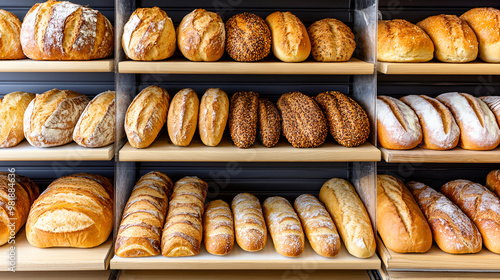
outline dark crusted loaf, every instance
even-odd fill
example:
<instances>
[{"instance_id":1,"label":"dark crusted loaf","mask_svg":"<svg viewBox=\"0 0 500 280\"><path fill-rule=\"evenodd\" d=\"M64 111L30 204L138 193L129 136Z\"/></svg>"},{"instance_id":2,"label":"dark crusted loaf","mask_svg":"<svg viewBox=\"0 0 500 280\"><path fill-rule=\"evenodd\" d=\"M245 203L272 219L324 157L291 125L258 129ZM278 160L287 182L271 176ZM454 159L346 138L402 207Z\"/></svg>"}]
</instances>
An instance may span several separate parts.
<instances>
[{"instance_id":1,"label":"dark crusted loaf","mask_svg":"<svg viewBox=\"0 0 500 280\"><path fill-rule=\"evenodd\" d=\"M270 53L271 45L271 34L268 26L264 20L255 14L247 13L241 13L230 18L226 23L226 49L231 58L237 61L249 62L263 59Z\"/></svg>"},{"instance_id":2,"label":"dark crusted loaf","mask_svg":"<svg viewBox=\"0 0 500 280\"><path fill-rule=\"evenodd\" d=\"M258 118L259 120L259 137L263 145L267 147L273 147L278 143L281 131L281 118L278 110L272 102L265 98L259 98Z\"/></svg>"},{"instance_id":3,"label":"dark crusted loaf","mask_svg":"<svg viewBox=\"0 0 500 280\"><path fill-rule=\"evenodd\" d=\"M256 135L258 112L258 93L248 91L250 92L237 92L232 96L230 104L229 127L231 137L235 145L240 148L248 148L254 143Z\"/></svg>"}]
</instances>

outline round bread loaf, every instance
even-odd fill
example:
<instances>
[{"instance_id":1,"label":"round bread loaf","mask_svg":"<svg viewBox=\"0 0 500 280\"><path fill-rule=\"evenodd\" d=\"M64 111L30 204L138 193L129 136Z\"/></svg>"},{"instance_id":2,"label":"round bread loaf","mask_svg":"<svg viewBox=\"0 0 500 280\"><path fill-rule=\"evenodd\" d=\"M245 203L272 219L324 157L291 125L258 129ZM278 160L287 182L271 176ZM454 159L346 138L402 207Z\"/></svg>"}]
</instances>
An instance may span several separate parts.
<instances>
[{"instance_id":1,"label":"round bread loaf","mask_svg":"<svg viewBox=\"0 0 500 280\"><path fill-rule=\"evenodd\" d=\"M112 54L114 43L114 35L113 28L109 20L96 10L78 4L74 4L66 1L58 1L50 0L44 3L38 3L34 5L26 15L22 24L21 35L21 42L24 54L31 59L42 60L88 60L106 58Z\"/></svg>"},{"instance_id":2,"label":"round bread loaf","mask_svg":"<svg viewBox=\"0 0 500 280\"><path fill-rule=\"evenodd\" d=\"M264 20L255 14L247 13L241 13L230 18L226 23L226 32L227 38L226 45L226 49L231 58L237 61L246 62L258 61L266 57L270 53L271 45L271 34L269 28Z\"/></svg>"},{"instance_id":3,"label":"round bread loaf","mask_svg":"<svg viewBox=\"0 0 500 280\"><path fill-rule=\"evenodd\" d=\"M0 123L0 148L13 147L20 143L24 138L23 121L25 112L31 101L35 98L35 94L19 91L17 92L10 93L1 98L0 99L0 120L2 120Z\"/></svg>"},{"instance_id":4,"label":"round bread loaf","mask_svg":"<svg viewBox=\"0 0 500 280\"><path fill-rule=\"evenodd\" d=\"M21 59L26 57L23 52L20 40L21 26L21 21L13 14L5 10L0 9L0 60L11 59Z\"/></svg>"},{"instance_id":5,"label":"round bread loaf","mask_svg":"<svg viewBox=\"0 0 500 280\"><path fill-rule=\"evenodd\" d=\"M332 62L349 61L356 47L355 37L350 28L339 20L331 18L326 18L315 22L307 29L311 44L313 58L317 61L328 62Z\"/></svg>"},{"instance_id":6,"label":"round bread loaf","mask_svg":"<svg viewBox=\"0 0 500 280\"><path fill-rule=\"evenodd\" d=\"M259 137L263 145L267 147L273 147L278 143L281 132L281 118L278 110L272 102L265 98L259 98L259 107L258 114L259 122L258 120L259 130Z\"/></svg>"},{"instance_id":7,"label":"round bread loaf","mask_svg":"<svg viewBox=\"0 0 500 280\"><path fill-rule=\"evenodd\" d=\"M469 62L475 60L478 54L478 43L477 38L474 32L466 22L455 15L446 15L443 14L429 17L417 23L417 25L423 29L429 35L433 42L435 47L435 55L437 60L444 62Z\"/></svg>"},{"instance_id":8,"label":"round bread loaf","mask_svg":"<svg viewBox=\"0 0 500 280\"><path fill-rule=\"evenodd\" d=\"M379 61L390 62L426 62L432 60L434 51L434 45L430 37L419 27L403 19L396 19L392 20L380 20L378 24L378 39L377 58Z\"/></svg>"},{"instance_id":9,"label":"round bread loaf","mask_svg":"<svg viewBox=\"0 0 500 280\"><path fill-rule=\"evenodd\" d=\"M500 10L493 8L474 8L465 13L460 16L461 19L466 21L474 31L479 42L479 58L486 62L500 62Z\"/></svg>"},{"instance_id":10,"label":"round bread loaf","mask_svg":"<svg viewBox=\"0 0 500 280\"><path fill-rule=\"evenodd\" d=\"M229 125L230 135L235 145L240 148L249 148L255 141L257 128L258 114L258 100L259 94L251 91L247 92L238 92L233 95L230 102Z\"/></svg>"},{"instance_id":11,"label":"round bread loaf","mask_svg":"<svg viewBox=\"0 0 500 280\"><path fill-rule=\"evenodd\" d=\"M210 12L203 9L196 9L184 17L177 30L177 41L179 49L186 58L192 61L216 61L220 59L224 53L225 43L225 29L224 24L220 16L216 13Z\"/></svg>"},{"instance_id":12,"label":"round bread loaf","mask_svg":"<svg viewBox=\"0 0 500 280\"><path fill-rule=\"evenodd\" d=\"M172 21L164 11L157 7L151 8L139 8L131 15L129 21L125 24L122 39L122 45L126 56L133 60L146 61L153 61L166 59L170 57L174 54L176 47L176 38L175 29Z\"/></svg>"}]
</instances>

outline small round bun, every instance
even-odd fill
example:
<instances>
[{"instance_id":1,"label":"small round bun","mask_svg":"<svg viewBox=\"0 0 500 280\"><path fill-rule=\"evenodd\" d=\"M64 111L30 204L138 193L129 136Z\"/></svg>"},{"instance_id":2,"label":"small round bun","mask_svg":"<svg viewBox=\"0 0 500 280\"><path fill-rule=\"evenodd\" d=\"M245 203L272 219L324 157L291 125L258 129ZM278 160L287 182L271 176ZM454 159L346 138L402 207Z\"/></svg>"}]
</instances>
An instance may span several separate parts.
<instances>
[{"instance_id":1,"label":"small round bun","mask_svg":"<svg viewBox=\"0 0 500 280\"><path fill-rule=\"evenodd\" d=\"M272 39L272 49L275 56L280 60L286 62L300 62L306 60L309 56L311 49L310 41L305 27L298 17L289 12L281 12L277 11L267 16L266 21L271 31Z\"/></svg>"},{"instance_id":2,"label":"small round bun","mask_svg":"<svg viewBox=\"0 0 500 280\"><path fill-rule=\"evenodd\" d=\"M474 8L465 13L460 16L461 19L466 21L474 31L479 42L479 58L486 62L500 62L500 10L493 8Z\"/></svg>"},{"instance_id":3,"label":"small round bun","mask_svg":"<svg viewBox=\"0 0 500 280\"><path fill-rule=\"evenodd\" d=\"M0 59L4 60L7 59L21 59L26 57L23 52L20 40L21 25L21 21L13 14L5 10L0 9L0 28L1 32L0 41Z\"/></svg>"},{"instance_id":4,"label":"small round bun","mask_svg":"<svg viewBox=\"0 0 500 280\"><path fill-rule=\"evenodd\" d=\"M264 20L255 14L247 13L241 13L230 18L226 23L226 33L227 37L226 46L227 51L231 58L237 61L246 62L258 61L266 57L270 53L271 47L271 34L269 28Z\"/></svg>"},{"instance_id":5,"label":"small round bun","mask_svg":"<svg viewBox=\"0 0 500 280\"><path fill-rule=\"evenodd\" d=\"M342 22L336 19L330 18L326 18L315 22L308 28L308 32L312 48L312 56L316 61L327 62L334 62L349 61L356 47L355 37L350 28Z\"/></svg>"}]
</instances>

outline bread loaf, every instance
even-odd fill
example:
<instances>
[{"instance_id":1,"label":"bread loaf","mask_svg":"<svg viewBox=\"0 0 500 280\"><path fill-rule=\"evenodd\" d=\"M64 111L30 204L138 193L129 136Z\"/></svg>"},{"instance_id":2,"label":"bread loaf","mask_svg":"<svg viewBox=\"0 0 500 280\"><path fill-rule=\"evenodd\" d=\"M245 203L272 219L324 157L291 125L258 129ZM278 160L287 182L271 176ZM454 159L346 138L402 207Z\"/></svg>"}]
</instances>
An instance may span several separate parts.
<instances>
[{"instance_id":1,"label":"bread loaf","mask_svg":"<svg viewBox=\"0 0 500 280\"><path fill-rule=\"evenodd\" d=\"M272 40L272 50L275 56L282 61L287 62L300 62L307 59L311 50L311 45L307 31L304 25L297 16L289 12L283 12L275 11L266 18L266 22L270 28Z\"/></svg>"},{"instance_id":2,"label":"bread loaf","mask_svg":"<svg viewBox=\"0 0 500 280\"><path fill-rule=\"evenodd\" d=\"M161 249L161 234L168 208L168 198L172 192L173 184L169 177L160 172L152 171L141 177L134 187L126 205L123 214L116 240L115 249L115 254L120 257L143 257L160 255Z\"/></svg>"},{"instance_id":3,"label":"bread loaf","mask_svg":"<svg viewBox=\"0 0 500 280\"><path fill-rule=\"evenodd\" d=\"M113 224L113 183L108 179L98 175L81 173L60 178L51 183L47 188L33 204L30 211L26 225L26 236L29 243L34 246L42 248L51 247L67 247L88 248L98 246L107 240L112 230Z\"/></svg>"},{"instance_id":4,"label":"bread loaf","mask_svg":"<svg viewBox=\"0 0 500 280\"><path fill-rule=\"evenodd\" d=\"M336 178L328 180L322 187L319 196L320 201L324 203L327 209L334 221L346 248L350 254L358 258L371 258L375 253L376 245L371 222L365 207L352 185L347 180Z\"/></svg>"},{"instance_id":5,"label":"bread loaf","mask_svg":"<svg viewBox=\"0 0 500 280\"><path fill-rule=\"evenodd\" d=\"M339 92L333 91L327 91L318 95L315 99L322 109L325 114L329 129L330 132L336 141L340 144L347 147L355 147L361 145L368 139L370 132L370 122L366 113L358 103L349 97Z\"/></svg>"},{"instance_id":6,"label":"bread loaf","mask_svg":"<svg viewBox=\"0 0 500 280\"><path fill-rule=\"evenodd\" d=\"M29 104L24 114L23 126L24 130L24 136L31 145L37 147L47 147L64 145L72 141L74 129L82 113L85 109L89 101L89 98L74 91L68 90L63 90L53 89L41 94L37 95Z\"/></svg>"},{"instance_id":7,"label":"bread loaf","mask_svg":"<svg viewBox=\"0 0 500 280\"><path fill-rule=\"evenodd\" d=\"M290 92L285 94L284 94L278 99L277 106L281 113L283 121L283 133L289 142L296 148L304 148L317 147L323 144L327 136L327 125L326 120L319 106L314 100L313 98L298 92Z\"/></svg>"},{"instance_id":8,"label":"bread loaf","mask_svg":"<svg viewBox=\"0 0 500 280\"><path fill-rule=\"evenodd\" d=\"M225 92L218 88L211 88L206 91L201 100L200 105L198 126L201 140L206 146L217 146L222 139L227 123L229 112L229 98Z\"/></svg>"},{"instance_id":9,"label":"bread loaf","mask_svg":"<svg viewBox=\"0 0 500 280\"><path fill-rule=\"evenodd\" d=\"M204 208L204 203L206 196L208 184L199 178L193 177L186 177L176 182L174 186L173 193L170 200L168 214L163 231L161 244L162 248L162 255L168 257L179 257L197 255L200 251L203 232L202 220Z\"/></svg>"},{"instance_id":10,"label":"bread loaf","mask_svg":"<svg viewBox=\"0 0 500 280\"><path fill-rule=\"evenodd\" d=\"M500 129L492 112L485 103L478 98L466 93L451 92L440 95L436 98L449 108L452 112L460 128L461 133L459 145L464 149L475 150L489 150L493 149L500 144Z\"/></svg>"},{"instance_id":11,"label":"bread loaf","mask_svg":"<svg viewBox=\"0 0 500 280\"><path fill-rule=\"evenodd\" d=\"M123 49L127 57L133 60L146 61L153 61L166 59L170 57L174 54L176 47L176 35L174 26L172 21L164 11L157 7L151 8L140 8L134 11L125 25L122 37L122 43Z\"/></svg>"},{"instance_id":12,"label":"bread loaf","mask_svg":"<svg viewBox=\"0 0 500 280\"><path fill-rule=\"evenodd\" d=\"M340 252L341 244L339 235L332 219L325 208L317 198L308 194L304 194L296 198L294 205L310 244L315 252L324 257L333 257Z\"/></svg>"},{"instance_id":13,"label":"bread loaf","mask_svg":"<svg viewBox=\"0 0 500 280\"><path fill-rule=\"evenodd\" d=\"M211 254L218 255L225 255L231 252L234 244L234 231L233 218L229 204L221 200L216 200L206 204L203 220L203 229L204 231L203 238L206 250Z\"/></svg>"},{"instance_id":14,"label":"bread loaf","mask_svg":"<svg viewBox=\"0 0 500 280\"><path fill-rule=\"evenodd\" d=\"M418 118L414 111L409 106L397 99L386 96L377 96L377 123L378 141L382 147L390 149L411 149L417 146L422 140L422 129Z\"/></svg>"},{"instance_id":15,"label":"bread loaf","mask_svg":"<svg viewBox=\"0 0 500 280\"><path fill-rule=\"evenodd\" d=\"M11 239L12 232L17 233L25 223L31 206L39 194L39 190L36 184L28 178L14 173L0 172L0 246L4 245Z\"/></svg>"},{"instance_id":16,"label":"bread loaf","mask_svg":"<svg viewBox=\"0 0 500 280\"><path fill-rule=\"evenodd\" d=\"M474 31L479 43L479 56L483 61L490 62L500 62L500 35L498 31L500 24L500 10L491 7L489 8L475 8L468 11L460 16L461 19L466 21Z\"/></svg>"},{"instance_id":17,"label":"bread loaf","mask_svg":"<svg viewBox=\"0 0 500 280\"><path fill-rule=\"evenodd\" d=\"M435 56L439 61L446 62L469 62L475 60L478 54L478 43L477 38L474 32L466 22L455 15L446 15L442 14L429 17L417 23L417 25L425 31L433 41L435 48Z\"/></svg>"},{"instance_id":18,"label":"bread loaf","mask_svg":"<svg viewBox=\"0 0 500 280\"><path fill-rule=\"evenodd\" d=\"M410 95L401 98L401 100L411 107L419 118L422 129L423 141L420 145L425 149L440 150L445 150L452 149L457 146L460 136L460 130L452 114L447 107L437 100L433 98L423 95Z\"/></svg>"},{"instance_id":19,"label":"bread loaf","mask_svg":"<svg viewBox=\"0 0 500 280\"><path fill-rule=\"evenodd\" d=\"M315 22L307 29L311 44L312 56L316 61L327 62L336 62L349 61L356 47L355 36L349 27L339 20L331 18L326 18Z\"/></svg>"},{"instance_id":20,"label":"bread loaf","mask_svg":"<svg viewBox=\"0 0 500 280\"><path fill-rule=\"evenodd\" d=\"M441 192L461 208L468 217L474 222L482 236L485 247L494 253L500 254L500 199L482 185L466 180L455 180L447 183L441 187Z\"/></svg>"},{"instance_id":21,"label":"bread loaf","mask_svg":"<svg viewBox=\"0 0 500 280\"><path fill-rule=\"evenodd\" d=\"M0 123L0 148L6 148L15 146L21 142L24 138L23 120L26 109L31 101L35 98L35 94L19 91L17 92L13 92L6 95L2 98L0 98L0 119L2 120Z\"/></svg>"},{"instance_id":22,"label":"bread loaf","mask_svg":"<svg viewBox=\"0 0 500 280\"><path fill-rule=\"evenodd\" d=\"M479 98L487 104L490 109L494 114L496 116L497 122L500 126L500 96L484 96Z\"/></svg>"},{"instance_id":23,"label":"bread loaf","mask_svg":"<svg viewBox=\"0 0 500 280\"><path fill-rule=\"evenodd\" d=\"M115 91L107 91L98 95L89 103L80 117L75 127L73 134L73 140L79 145L85 147L101 147L106 146L114 142L115 138Z\"/></svg>"},{"instance_id":24,"label":"bread loaf","mask_svg":"<svg viewBox=\"0 0 500 280\"><path fill-rule=\"evenodd\" d=\"M249 92L238 92L233 95L230 102L229 127L231 137L235 145L239 148L248 148L253 145L256 135L258 115L258 100L259 94L251 91Z\"/></svg>"},{"instance_id":25,"label":"bread loaf","mask_svg":"<svg viewBox=\"0 0 500 280\"><path fill-rule=\"evenodd\" d=\"M168 113L167 126L170 139L174 145L181 146L188 146L192 139L196 130L199 110L199 100L197 95L191 88L185 88L178 92L172 99Z\"/></svg>"},{"instance_id":26,"label":"bread loaf","mask_svg":"<svg viewBox=\"0 0 500 280\"><path fill-rule=\"evenodd\" d=\"M265 98L259 98L258 119L259 133L259 137L263 145L267 147L273 147L278 143L281 132L281 118L279 112L277 108L272 102Z\"/></svg>"},{"instance_id":27,"label":"bread loaf","mask_svg":"<svg viewBox=\"0 0 500 280\"><path fill-rule=\"evenodd\" d=\"M267 230L261 206L259 200L254 195L247 193L240 193L233 198L231 205L234 217L235 237L237 243L241 249L250 252L260 251L265 247L267 240Z\"/></svg>"},{"instance_id":28,"label":"bread loaf","mask_svg":"<svg viewBox=\"0 0 500 280\"><path fill-rule=\"evenodd\" d=\"M0 60L9 59L20 59L25 58L22 48L20 40L21 26L21 21L12 13L2 9L0 9L0 28L1 32L0 39Z\"/></svg>"},{"instance_id":29,"label":"bread loaf","mask_svg":"<svg viewBox=\"0 0 500 280\"><path fill-rule=\"evenodd\" d=\"M66 1L58 1L50 0L44 3L37 3L27 13L22 24L21 35L21 42L23 51L26 56L32 59L39 60L89 60L106 58L112 54L114 43L114 34L113 27L108 19L96 10L78 4L74 4Z\"/></svg>"},{"instance_id":30,"label":"bread loaf","mask_svg":"<svg viewBox=\"0 0 500 280\"><path fill-rule=\"evenodd\" d=\"M216 13L210 12L203 9L196 9L184 17L177 30L177 41L179 49L186 58L192 61L216 61L220 59L224 53L225 43L225 26L220 16Z\"/></svg>"},{"instance_id":31,"label":"bread loaf","mask_svg":"<svg viewBox=\"0 0 500 280\"><path fill-rule=\"evenodd\" d=\"M268 26L264 20L256 15L247 12L235 15L226 21L226 49L230 57L236 61L247 62L257 61L263 59L270 53L271 45L271 34Z\"/></svg>"},{"instance_id":32,"label":"bread loaf","mask_svg":"<svg viewBox=\"0 0 500 280\"><path fill-rule=\"evenodd\" d=\"M134 99L129 106L126 114L124 128L130 145L135 148L145 148L153 143L166 121L169 108L170 96L166 90L158 86L150 86L141 91Z\"/></svg>"},{"instance_id":33,"label":"bread loaf","mask_svg":"<svg viewBox=\"0 0 500 280\"><path fill-rule=\"evenodd\" d=\"M500 197L500 170L494 170L490 172L489 172L486 179L486 187L493 192L499 197Z\"/></svg>"}]
</instances>

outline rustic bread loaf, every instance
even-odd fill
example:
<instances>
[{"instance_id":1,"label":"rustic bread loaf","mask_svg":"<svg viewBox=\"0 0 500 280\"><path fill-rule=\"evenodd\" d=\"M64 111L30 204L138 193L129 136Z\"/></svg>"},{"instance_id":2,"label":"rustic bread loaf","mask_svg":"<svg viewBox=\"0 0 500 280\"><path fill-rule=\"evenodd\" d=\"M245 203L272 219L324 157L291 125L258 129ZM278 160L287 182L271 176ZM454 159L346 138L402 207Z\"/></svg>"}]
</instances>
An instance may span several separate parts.
<instances>
[{"instance_id":1,"label":"rustic bread loaf","mask_svg":"<svg viewBox=\"0 0 500 280\"><path fill-rule=\"evenodd\" d=\"M256 135L258 116L258 102L259 94L251 91L247 92L238 92L233 95L230 102L229 125L230 135L235 145L239 148L248 148L253 145Z\"/></svg>"},{"instance_id":2,"label":"rustic bread loaf","mask_svg":"<svg viewBox=\"0 0 500 280\"><path fill-rule=\"evenodd\" d=\"M206 250L211 254L218 255L225 255L231 252L234 244L234 231L233 216L229 204L221 200L216 200L206 204L203 220L203 232L204 230L203 238Z\"/></svg>"},{"instance_id":3,"label":"rustic bread loaf","mask_svg":"<svg viewBox=\"0 0 500 280\"><path fill-rule=\"evenodd\" d=\"M23 52L20 40L21 26L21 21L12 13L2 9L0 9L0 49L0 60L9 59L21 59L26 57Z\"/></svg>"},{"instance_id":4,"label":"rustic bread loaf","mask_svg":"<svg viewBox=\"0 0 500 280\"><path fill-rule=\"evenodd\" d=\"M2 120L0 123L0 148L13 147L20 143L24 138L23 121L25 112L30 102L35 98L35 94L19 91L7 94L2 98L0 98L0 119Z\"/></svg>"},{"instance_id":5,"label":"rustic bread loaf","mask_svg":"<svg viewBox=\"0 0 500 280\"><path fill-rule=\"evenodd\" d=\"M312 55L316 61L327 62L334 62L349 61L356 47L355 36L349 27L339 20L331 18L326 18L315 22L307 29L309 37L311 43Z\"/></svg>"},{"instance_id":6,"label":"rustic bread loaf","mask_svg":"<svg viewBox=\"0 0 500 280\"><path fill-rule=\"evenodd\" d=\"M461 20L465 20L474 31L479 43L479 58L487 62L500 62L500 34L498 31L500 24L500 10L490 7L488 8L475 8L468 11L460 16Z\"/></svg>"},{"instance_id":7,"label":"rustic bread loaf","mask_svg":"<svg viewBox=\"0 0 500 280\"><path fill-rule=\"evenodd\" d=\"M281 132L281 118L278 110L276 106L272 102L265 98L259 98L259 102L258 113L259 138L264 146L269 147L273 147L278 143Z\"/></svg>"},{"instance_id":8,"label":"rustic bread loaf","mask_svg":"<svg viewBox=\"0 0 500 280\"><path fill-rule=\"evenodd\" d=\"M201 100L199 114L198 126L200 137L203 143L208 146L217 146L222 139L226 126L229 114L229 98L225 92L218 88L207 89Z\"/></svg>"},{"instance_id":9,"label":"rustic bread loaf","mask_svg":"<svg viewBox=\"0 0 500 280\"><path fill-rule=\"evenodd\" d=\"M226 22L226 49L230 57L236 61L247 62L257 61L263 59L270 53L271 45L271 34L268 26L264 20L256 15L247 12L235 15Z\"/></svg>"},{"instance_id":10,"label":"rustic bread loaf","mask_svg":"<svg viewBox=\"0 0 500 280\"><path fill-rule=\"evenodd\" d=\"M479 98L486 103L495 116L497 120L497 122L500 126L500 96L484 96Z\"/></svg>"},{"instance_id":11,"label":"rustic bread loaf","mask_svg":"<svg viewBox=\"0 0 500 280\"><path fill-rule=\"evenodd\" d=\"M486 187L493 192L499 197L500 197L500 170L494 170L489 173L488 174L486 180Z\"/></svg>"},{"instance_id":12,"label":"rustic bread loaf","mask_svg":"<svg viewBox=\"0 0 500 280\"><path fill-rule=\"evenodd\" d=\"M254 195L247 193L240 193L233 198L231 206L234 216L235 237L237 243L241 249L250 252L254 252L262 250L265 246L267 242L267 229L260 202Z\"/></svg>"},{"instance_id":13,"label":"rustic bread loaf","mask_svg":"<svg viewBox=\"0 0 500 280\"><path fill-rule=\"evenodd\" d=\"M172 99L168 113L167 122L167 126L170 139L174 145L181 146L188 146L190 143L196 131L199 111L199 100L196 92L189 88L186 88L179 91Z\"/></svg>"}]
</instances>

